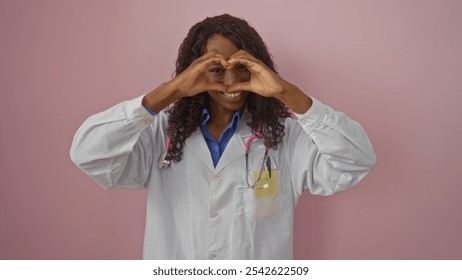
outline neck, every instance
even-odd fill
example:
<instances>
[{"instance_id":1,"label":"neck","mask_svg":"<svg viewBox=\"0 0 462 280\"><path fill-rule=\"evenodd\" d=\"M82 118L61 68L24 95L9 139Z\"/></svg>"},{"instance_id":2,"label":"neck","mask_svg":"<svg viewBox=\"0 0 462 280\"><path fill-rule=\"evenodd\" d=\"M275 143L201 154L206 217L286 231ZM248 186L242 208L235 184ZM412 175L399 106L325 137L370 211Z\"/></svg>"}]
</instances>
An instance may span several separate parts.
<instances>
[{"instance_id":1,"label":"neck","mask_svg":"<svg viewBox=\"0 0 462 280\"><path fill-rule=\"evenodd\" d=\"M231 121L235 112L236 111L231 111L220 108L214 108L212 107L208 109L210 114L210 118L209 123L220 126L224 126L228 125Z\"/></svg>"}]
</instances>

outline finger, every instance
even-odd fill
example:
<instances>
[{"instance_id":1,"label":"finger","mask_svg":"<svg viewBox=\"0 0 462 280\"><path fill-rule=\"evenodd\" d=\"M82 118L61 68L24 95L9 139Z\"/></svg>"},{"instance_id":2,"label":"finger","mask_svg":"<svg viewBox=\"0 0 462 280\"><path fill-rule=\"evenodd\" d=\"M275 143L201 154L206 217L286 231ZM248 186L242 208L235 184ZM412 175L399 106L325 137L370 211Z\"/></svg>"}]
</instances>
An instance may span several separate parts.
<instances>
[{"instance_id":1,"label":"finger","mask_svg":"<svg viewBox=\"0 0 462 280\"><path fill-rule=\"evenodd\" d=\"M214 63L218 64L222 64L223 66L227 66L228 64L226 57L217 50L215 49L213 49L211 50L201 57L201 61L205 62L207 65L208 66Z\"/></svg>"},{"instance_id":2,"label":"finger","mask_svg":"<svg viewBox=\"0 0 462 280\"><path fill-rule=\"evenodd\" d=\"M229 92L234 93L232 92L247 91L252 91L251 84L248 80L247 82L244 82L233 84L232 85L228 87L226 91Z\"/></svg>"},{"instance_id":3,"label":"finger","mask_svg":"<svg viewBox=\"0 0 462 280\"><path fill-rule=\"evenodd\" d=\"M256 72L259 68L260 64L256 62L249 60L245 58L233 58L229 60L228 61L229 65L228 68L231 68L237 65L241 64L245 66L250 72ZM261 67L260 68L261 70Z\"/></svg>"},{"instance_id":4,"label":"finger","mask_svg":"<svg viewBox=\"0 0 462 280\"><path fill-rule=\"evenodd\" d=\"M244 50L240 50L231 56L228 62L233 66L237 64L243 64L247 66L252 68L254 64L263 64L260 60L256 59L253 55Z\"/></svg>"},{"instance_id":5,"label":"finger","mask_svg":"<svg viewBox=\"0 0 462 280\"><path fill-rule=\"evenodd\" d=\"M202 72L206 71L207 68L212 65L220 65L225 69L229 67L229 63L224 58L220 57L210 57L205 60L198 62L197 67L198 71Z\"/></svg>"},{"instance_id":6,"label":"finger","mask_svg":"<svg viewBox=\"0 0 462 280\"><path fill-rule=\"evenodd\" d=\"M199 64L200 64L211 59L222 59L223 61L227 61L227 59L220 53L216 50L214 49L210 51L209 51L198 58L194 60L192 64L196 65Z\"/></svg>"},{"instance_id":7,"label":"finger","mask_svg":"<svg viewBox=\"0 0 462 280\"><path fill-rule=\"evenodd\" d=\"M204 63L208 66L216 64L219 64L226 68L230 67L229 66L229 62L225 59L222 57L211 57L204 61Z\"/></svg>"},{"instance_id":8,"label":"finger","mask_svg":"<svg viewBox=\"0 0 462 280\"><path fill-rule=\"evenodd\" d=\"M217 57L225 59L227 58L216 49L213 49L209 51L202 56L201 57L201 58L206 59L210 58L211 57Z\"/></svg>"},{"instance_id":9,"label":"finger","mask_svg":"<svg viewBox=\"0 0 462 280\"><path fill-rule=\"evenodd\" d=\"M259 61L258 59L253 56L253 55L246 51L241 49L230 57L230 59L237 58L241 58L250 60L255 62Z\"/></svg>"},{"instance_id":10,"label":"finger","mask_svg":"<svg viewBox=\"0 0 462 280\"><path fill-rule=\"evenodd\" d=\"M217 83L210 83L206 85L206 87L205 91L213 91L226 92L227 90L227 89L223 84Z\"/></svg>"}]
</instances>

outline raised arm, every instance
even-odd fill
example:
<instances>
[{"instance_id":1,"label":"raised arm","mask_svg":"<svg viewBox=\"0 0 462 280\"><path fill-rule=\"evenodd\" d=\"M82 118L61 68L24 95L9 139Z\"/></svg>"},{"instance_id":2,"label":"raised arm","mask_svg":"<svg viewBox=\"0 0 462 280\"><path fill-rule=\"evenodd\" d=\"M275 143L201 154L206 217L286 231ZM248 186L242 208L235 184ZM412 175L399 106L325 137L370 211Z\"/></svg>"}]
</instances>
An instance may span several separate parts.
<instances>
[{"instance_id":1,"label":"raised arm","mask_svg":"<svg viewBox=\"0 0 462 280\"><path fill-rule=\"evenodd\" d=\"M274 97L289 107L298 117L298 122L286 121L285 149L290 169L295 192L300 195L302 191L309 190L314 194L327 195L346 189L360 181L375 165L376 157L371 144L364 130L359 123L348 118L344 113L338 112L326 105L306 95L299 89L275 73L264 64L246 51L241 50L229 60L229 67L233 67L239 64L243 65L252 73L249 81L230 86L229 91L247 90L266 97Z\"/></svg>"},{"instance_id":2,"label":"raised arm","mask_svg":"<svg viewBox=\"0 0 462 280\"><path fill-rule=\"evenodd\" d=\"M188 68L174 79L161 85L146 95L132 100L123 102L103 112L93 115L84 122L78 130L74 138L70 152L71 158L75 164L104 188L111 188L119 186L131 188L141 188L145 186L150 174L151 167L154 161L158 159L163 151L166 134L167 118L165 114L161 114L154 116L145 109L148 108L153 111L159 112L166 107L180 98L193 95L210 90L218 90L225 91L224 85L209 82L204 75L210 65L221 64L224 68L227 64L222 55L212 50L194 61Z\"/></svg>"}]
</instances>

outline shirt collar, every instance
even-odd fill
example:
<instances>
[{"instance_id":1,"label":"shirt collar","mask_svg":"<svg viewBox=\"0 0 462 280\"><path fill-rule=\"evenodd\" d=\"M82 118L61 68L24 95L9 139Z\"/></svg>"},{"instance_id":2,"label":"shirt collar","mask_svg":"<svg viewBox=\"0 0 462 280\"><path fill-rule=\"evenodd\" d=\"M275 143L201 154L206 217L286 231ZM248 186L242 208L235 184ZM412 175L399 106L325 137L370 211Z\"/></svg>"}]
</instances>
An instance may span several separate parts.
<instances>
[{"instance_id":1,"label":"shirt collar","mask_svg":"<svg viewBox=\"0 0 462 280\"><path fill-rule=\"evenodd\" d=\"M243 108L242 109L236 110L232 118L232 120L228 127L230 127L234 125L235 122L237 126L239 124ZM204 108L202 112L201 121L201 126L204 126L209 121L210 117L210 113L209 113L207 108Z\"/></svg>"}]
</instances>

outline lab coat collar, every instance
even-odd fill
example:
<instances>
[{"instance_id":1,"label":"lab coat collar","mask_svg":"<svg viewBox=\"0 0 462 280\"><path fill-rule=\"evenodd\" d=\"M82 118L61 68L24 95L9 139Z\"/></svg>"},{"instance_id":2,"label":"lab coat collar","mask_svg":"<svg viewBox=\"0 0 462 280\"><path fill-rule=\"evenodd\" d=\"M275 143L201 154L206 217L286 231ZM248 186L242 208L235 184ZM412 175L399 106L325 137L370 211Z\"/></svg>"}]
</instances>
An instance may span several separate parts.
<instances>
[{"instance_id":1,"label":"lab coat collar","mask_svg":"<svg viewBox=\"0 0 462 280\"><path fill-rule=\"evenodd\" d=\"M213 162L211 157L210 152L200 128L197 128L185 142L187 148L193 152L212 173L214 169L214 167Z\"/></svg>"},{"instance_id":2,"label":"lab coat collar","mask_svg":"<svg viewBox=\"0 0 462 280\"><path fill-rule=\"evenodd\" d=\"M228 165L234 161L240 159L240 158L244 159L245 149L245 143L246 139L252 135L250 127L248 127L246 123L251 117L250 113L246 109L242 114L238 129L230 140L219 161L215 169L215 173L219 173Z\"/></svg>"},{"instance_id":3,"label":"lab coat collar","mask_svg":"<svg viewBox=\"0 0 462 280\"><path fill-rule=\"evenodd\" d=\"M249 111L246 109L242 112L239 127L237 133L241 137L250 137L252 134L251 129L248 125L247 127L247 122L251 119L251 115Z\"/></svg>"}]
</instances>

